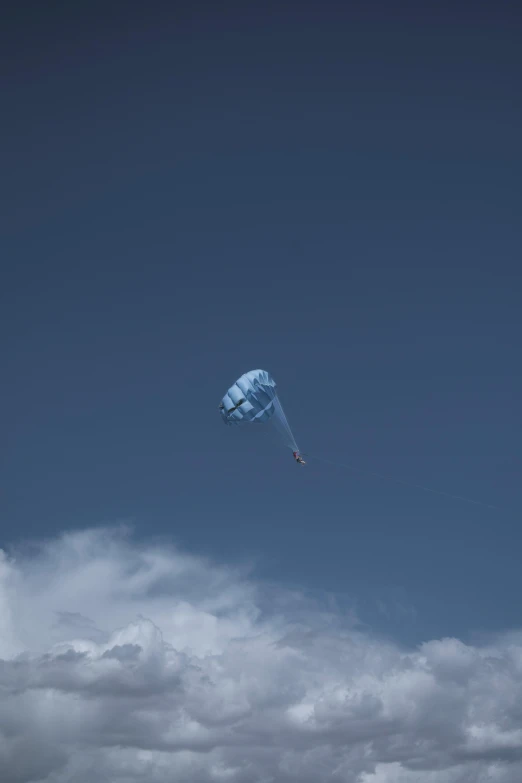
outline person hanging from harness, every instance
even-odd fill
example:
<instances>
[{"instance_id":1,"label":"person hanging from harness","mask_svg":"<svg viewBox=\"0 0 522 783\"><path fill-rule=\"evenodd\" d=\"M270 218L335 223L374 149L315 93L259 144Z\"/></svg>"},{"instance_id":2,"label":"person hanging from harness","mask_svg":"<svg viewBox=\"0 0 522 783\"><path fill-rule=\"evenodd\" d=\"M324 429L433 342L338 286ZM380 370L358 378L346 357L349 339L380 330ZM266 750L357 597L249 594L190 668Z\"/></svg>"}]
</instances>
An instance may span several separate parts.
<instances>
[{"instance_id":1,"label":"person hanging from harness","mask_svg":"<svg viewBox=\"0 0 522 783\"><path fill-rule=\"evenodd\" d=\"M294 459L295 459L298 464L304 465L306 464L304 460L302 458L297 451L294 451L293 454Z\"/></svg>"}]
</instances>

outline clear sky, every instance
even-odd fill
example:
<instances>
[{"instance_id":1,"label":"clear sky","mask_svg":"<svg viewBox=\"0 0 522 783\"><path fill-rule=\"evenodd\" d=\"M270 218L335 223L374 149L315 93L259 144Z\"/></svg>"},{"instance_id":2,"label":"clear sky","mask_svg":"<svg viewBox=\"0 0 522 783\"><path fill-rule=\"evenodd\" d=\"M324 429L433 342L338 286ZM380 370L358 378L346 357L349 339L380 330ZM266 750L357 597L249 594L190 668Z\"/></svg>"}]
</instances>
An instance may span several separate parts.
<instances>
[{"instance_id":1,"label":"clear sky","mask_svg":"<svg viewBox=\"0 0 522 783\"><path fill-rule=\"evenodd\" d=\"M520 626L521 400L522 275L521 258L521 14L507 3L321 3L115 3L18 6L2 30L2 371L1 546L122 521L133 522L139 542L167 536L185 551L233 566L252 561L258 579L335 597L371 627L406 646L446 636L470 638ZM237 376L256 367L271 371L298 442L304 452L491 503L504 511L453 500L315 461L300 470L270 431L225 428L216 406Z\"/></svg>"},{"instance_id":2,"label":"clear sky","mask_svg":"<svg viewBox=\"0 0 522 783\"><path fill-rule=\"evenodd\" d=\"M521 118L519 29L501 12L450 12L454 4L416 13L385 12L386 4L322 5L252 11L135 10L103 16L71 9L15 19L3 91L4 186L3 381L3 539L51 533L62 528L132 518L141 533L171 532L180 543L225 557L255 555L263 572L339 592L405 590L412 604L428 602L421 621L435 634L481 626L502 626L518 620L522 571L518 566L520 503L521 292L520 235ZM508 515L381 483L316 463L299 472L286 452L263 433L240 433L223 427L216 404L237 375L260 366L273 372L301 449L513 509Z\"/></svg>"}]
</instances>

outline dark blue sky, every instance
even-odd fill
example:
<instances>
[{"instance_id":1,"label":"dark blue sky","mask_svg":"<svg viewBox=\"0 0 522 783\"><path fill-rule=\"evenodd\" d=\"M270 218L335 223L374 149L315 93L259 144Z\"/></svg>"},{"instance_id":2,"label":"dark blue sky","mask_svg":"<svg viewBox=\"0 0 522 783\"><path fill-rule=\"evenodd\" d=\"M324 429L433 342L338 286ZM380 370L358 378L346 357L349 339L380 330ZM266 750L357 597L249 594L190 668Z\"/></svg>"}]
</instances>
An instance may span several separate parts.
<instances>
[{"instance_id":1,"label":"dark blue sky","mask_svg":"<svg viewBox=\"0 0 522 783\"><path fill-rule=\"evenodd\" d=\"M520 625L521 342L522 29L521 14L505 3L316 3L245 4L80 4L13 11L2 46L2 357L2 541L52 534L67 528L133 519L140 535L170 534L183 546L230 562L254 557L259 576L331 591L356 604L365 620L405 641ZM305 451L504 506L507 513L469 505L317 463L300 470L270 432L225 429L216 406L237 375L259 366L273 373L298 442Z\"/></svg>"}]
</instances>

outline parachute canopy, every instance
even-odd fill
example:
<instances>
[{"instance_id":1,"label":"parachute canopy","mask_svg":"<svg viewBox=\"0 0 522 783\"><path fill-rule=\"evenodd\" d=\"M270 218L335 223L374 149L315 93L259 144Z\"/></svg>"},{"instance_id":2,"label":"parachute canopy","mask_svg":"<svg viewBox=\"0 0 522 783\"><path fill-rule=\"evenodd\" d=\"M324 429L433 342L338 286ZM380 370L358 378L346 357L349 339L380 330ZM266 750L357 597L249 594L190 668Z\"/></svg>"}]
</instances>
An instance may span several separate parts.
<instances>
[{"instance_id":1,"label":"parachute canopy","mask_svg":"<svg viewBox=\"0 0 522 783\"><path fill-rule=\"evenodd\" d=\"M219 407L223 421L228 425L234 425L250 423L264 423L271 421L276 427L286 444L294 451L299 451L276 392L276 383L268 372L264 370L253 370L244 374L232 385L224 396Z\"/></svg>"}]
</instances>

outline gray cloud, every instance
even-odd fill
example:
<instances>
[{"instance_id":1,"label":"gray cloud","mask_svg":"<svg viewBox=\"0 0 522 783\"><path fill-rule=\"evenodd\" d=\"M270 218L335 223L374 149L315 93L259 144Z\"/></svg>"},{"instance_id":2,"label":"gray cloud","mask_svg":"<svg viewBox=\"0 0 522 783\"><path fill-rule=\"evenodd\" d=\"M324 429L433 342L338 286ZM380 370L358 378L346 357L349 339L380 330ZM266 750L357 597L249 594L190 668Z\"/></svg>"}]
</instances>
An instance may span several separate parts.
<instances>
[{"instance_id":1,"label":"gray cloud","mask_svg":"<svg viewBox=\"0 0 522 783\"><path fill-rule=\"evenodd\" d=\"M384 783L520 783L522 772L522 634L514 633L471 647L456 639L433 640L409 651L362 631L330 606L327 613L299 593L271 587L270 597L239 573L165 546L137 545L125 529L77 531L0 561L0 766L2 783L172 783Z\"/></svg>"}]
</instances>

